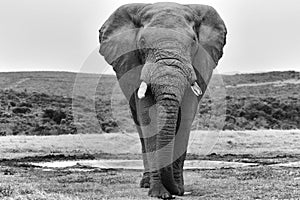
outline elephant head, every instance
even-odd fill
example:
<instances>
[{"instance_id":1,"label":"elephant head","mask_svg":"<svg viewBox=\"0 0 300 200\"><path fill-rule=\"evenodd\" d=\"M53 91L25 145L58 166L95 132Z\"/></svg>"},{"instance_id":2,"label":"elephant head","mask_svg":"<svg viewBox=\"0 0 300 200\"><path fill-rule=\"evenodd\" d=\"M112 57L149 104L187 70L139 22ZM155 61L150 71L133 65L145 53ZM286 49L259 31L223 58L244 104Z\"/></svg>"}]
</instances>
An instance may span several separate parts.
<instances>
[{"instance_id":1,"label":"elephant head","mask_svg":"<svg viewBox=\"0 0 300 200\"><path fill-rule=\"evenodd\" d=\"M175 3L157 3L153 4L128 4L120 7L113 13L100 29L100 52L111 66L112 65L120 82L120 86L128 100L134 98L134 102L130 105L133 111L138 115L136 106L146 97L156 104L157 118L157 137L155 150L164 149L158 155L156 168L163 169L157 176L153 175L151 184L155 185L150 190L150 196L168 197L172 194L180 193L172 177L172 165L169 169L162 163L172 163L174 147L172 141L178 129L178 114L187 90L193 91L196 96L193 101L198 102L206 88L213 71L222 55L226 39L226 28L222 19L212 7L204 5L182 5ZM156 189L160 183L164 189ZM141 123L137 116L134 122ZM193 113L189 119L193 120Z\"/></svg>"}]
</instances>

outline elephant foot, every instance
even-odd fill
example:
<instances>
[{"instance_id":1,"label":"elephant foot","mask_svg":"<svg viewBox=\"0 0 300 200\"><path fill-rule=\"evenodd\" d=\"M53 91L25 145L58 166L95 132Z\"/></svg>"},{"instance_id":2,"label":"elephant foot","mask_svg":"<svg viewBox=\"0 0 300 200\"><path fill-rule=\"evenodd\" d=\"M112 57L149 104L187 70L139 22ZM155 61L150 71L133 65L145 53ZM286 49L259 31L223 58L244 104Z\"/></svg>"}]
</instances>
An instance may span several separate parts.
<instances>
[{"instance_id":1,"label":"elephant foot","mask_svg":"<svg viewBox=\"0 0 300 200\"><path fill-rule=\"evenodd\" d=\"M178 194L175 195L182 196L184 195L184 186L182 184L178 184L178 190L179 190Z\"/></svg>"},{"instance_id":2,"label":"elephant foot","mask_svg":"<svg viewBox=\"0 0 300 200\"><path fill-rule=\"evenodd\" d=\"M143 176L140 182L140 187L143 188L150 188L150 173L149 172L145 172L144 171Z\"/></svg>"},{"instance_id":3,"label":"elephant foot","mask_svg":"<svg viewBox=\"0 0 300 200\"><path fill-rule=\"evenodd\" d=\"M184 189L183 185L177 185L177 187L171 191L169 192L173 195L182 196L184 195Z\"/></svg>"},{"instance_id":4,"label":"elephant foot","mask_svg":"<svg viewBox=\"0 0 300 200\"><path fill-rule=\"evenodd\" d=\"M178 194L175 195L182 196L184 195L184 188L183 179L183 175L180 171L180 175L176 177L175 175L175 181L177 184L178 192L179 190Z\"/></svg>"},{"instance_id":5,"label":"elephant foot","mask_svg":"<svg viewBox=\"0 0 300 200\"><path fill-rule=\"evenodd\" d=\"M168 192L168 190L164 187L162 183L156 183L152 185L151 186L149 190L148 195L151 197L155 197L163 199L172 199L176 198L172 196L170 192Z\"/></svg>"}]
</instances>

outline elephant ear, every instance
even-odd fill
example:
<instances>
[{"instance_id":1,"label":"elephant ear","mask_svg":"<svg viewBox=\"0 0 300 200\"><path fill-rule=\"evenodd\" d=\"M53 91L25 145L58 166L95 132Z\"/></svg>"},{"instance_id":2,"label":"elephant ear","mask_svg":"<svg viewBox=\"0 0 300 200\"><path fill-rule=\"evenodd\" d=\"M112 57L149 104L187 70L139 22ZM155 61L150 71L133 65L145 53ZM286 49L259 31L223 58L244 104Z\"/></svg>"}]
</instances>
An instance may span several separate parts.
<instances>
[{"instance_id":1,"label":"elephant ear","mask_svg":"<svg viewBox=\"0 0 300 200\"><path fill-rule=\"evenodd\" d=\"M148 4L127 4L118 8L108 19L103 25L99 31L100 51L99 49L100 54L104 56L105 60L113 67L118 79L119 79L127 72L133 68L141 64L138 55L138 51L136 45L136 36L139 28L140 28L138 12Z\"/></svg>"},{"instance_id":2,"label":"elephant ear","mask_svg":"<svg viewBox=\"0 0 300 200\"><path fill-rule=\"evenodd\" d=\"M205 91L211 77L213 70L217 65L219 60L223 54L223 48L226 42L226 37L227 31L225 25L223 21L215 9L209 6L203 5L191 4L186 6L190 7L194 14L195 27L194 28L199 41L198 49L193 61L193 65L196 71L198 82L203 90Z\"/></svg>"}]
</instances>

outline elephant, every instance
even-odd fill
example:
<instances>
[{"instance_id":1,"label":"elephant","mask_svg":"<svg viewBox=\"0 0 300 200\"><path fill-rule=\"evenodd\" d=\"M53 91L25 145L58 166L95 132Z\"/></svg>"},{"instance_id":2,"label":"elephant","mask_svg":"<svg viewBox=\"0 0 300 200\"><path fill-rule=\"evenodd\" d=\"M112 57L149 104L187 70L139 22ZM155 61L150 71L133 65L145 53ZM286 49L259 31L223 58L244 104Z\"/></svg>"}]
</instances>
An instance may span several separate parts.
<instances>
[{"instance_id":1,"label":"elephant","mask_svg":"<svg viewBox=\"0 0 300 200\"><path fill-rule=\"evenodd\" d=\"M214 70L223 54L223 48L226 42L227 29L222 19L213 7L206 5L191 4L187 5L168 2L160 2L155 4L134 3L121 6L108 18L99 30L100 53L113 68L115 72L121 89L129 103L130 110L138 131L142 148L143 162L145 170L139 186L143 188L149 188L148 195L164 199L173 198L173 195L184 195L183 169L191 126L195 116L199 102L203 96Z\"/></svg>"}]
</instances>

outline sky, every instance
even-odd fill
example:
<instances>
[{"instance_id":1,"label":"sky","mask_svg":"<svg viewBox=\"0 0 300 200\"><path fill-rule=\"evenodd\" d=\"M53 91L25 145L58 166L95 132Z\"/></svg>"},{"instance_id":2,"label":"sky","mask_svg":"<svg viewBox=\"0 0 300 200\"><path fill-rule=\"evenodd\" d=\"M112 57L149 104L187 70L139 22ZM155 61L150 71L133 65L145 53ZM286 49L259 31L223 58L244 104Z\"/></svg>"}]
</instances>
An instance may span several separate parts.
<instances>
[{"instance_id":1,"label":"sky","mask_svg":"<svg viewBox=\"0 0 300 200\"><path fill-rule=\"evenodd\" d=\"M98 36L98 31L107 18L122 4L139 2L144 3L153 3L157 1L143 0L111 0L107 1L97 0L0 0L0 71L68 71L77 72L81 71L101 73L112 73L111 68L97 51L99 47ZM227 38L227 43L224 49L224 53L217 68L220 73L226 73L239 72L243 73L292 70L300 71L300 2L296 0L176 0L172 2L191 4L199 3L213 6L225 22L228 31Z\"/></svg>"}]
</instances>

